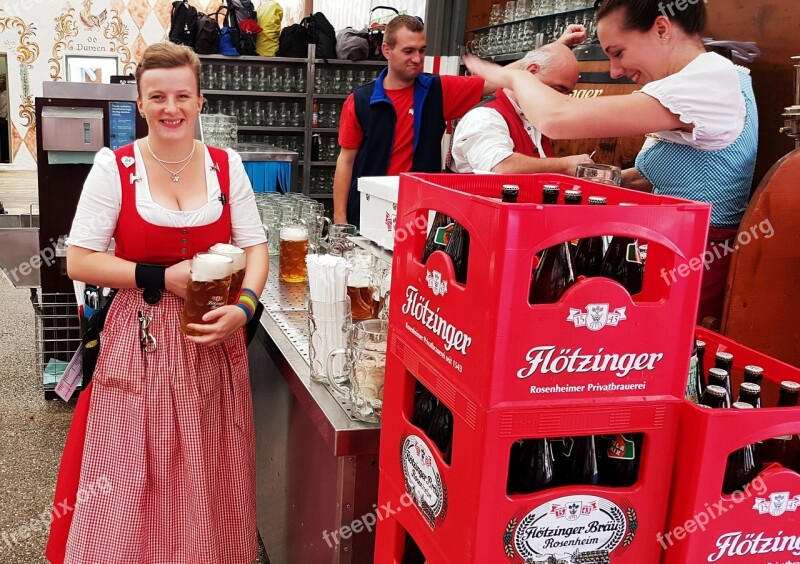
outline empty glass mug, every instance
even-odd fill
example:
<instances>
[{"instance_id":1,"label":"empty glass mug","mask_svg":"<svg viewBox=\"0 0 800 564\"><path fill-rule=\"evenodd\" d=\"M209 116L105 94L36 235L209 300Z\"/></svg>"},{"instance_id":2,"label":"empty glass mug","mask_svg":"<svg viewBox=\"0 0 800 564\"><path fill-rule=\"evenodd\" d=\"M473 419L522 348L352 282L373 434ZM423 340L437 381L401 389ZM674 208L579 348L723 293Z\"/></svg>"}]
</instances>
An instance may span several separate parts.
<instances>
[{"instance_id":1,"label":"empty glass mug","mask_svg":"<svg viewBox=\"0 0 800 564\"><path fill-rule=\"evenodd\" d=\"M576 169L576 177L581 178L586 178L595 182L620 186L621 182L621 168L611 165L592 163L586 163L584 164L579 164Z\"/></svg>"},{"instance_id":2,"label":"empty glass mug","mask_svg":"<svg viewBox=\"0 0 800 564\"><path fill-rule=\"evenodd\" d=\"M356 323L353 327L349 347L336 349L329 354L327 362L327 373L331 387L336 393L349 396L353 416L358 420L376 423L381 420L386 358L388 322L384 320L370 319ZM349 391L338 384L334 375L336 374L334 364L338 355L343 355L352 366L349 376L351 386Z\"/></svg>"},{"instance_id":3,"label":"empty glass mug","mask_svg":"<svg viewBox=\"0 0 800 564\"><path fill-rule=\"evenodd\" d=\"M312 381L329 385L327 366L328 357L332 351L348 346L348 341L352 324L350 299L346 295L344 300L333 302L316 301L309 299L307 303L308 315L310 377ZM347 363L347 358L340 358L333 363L333 379L340 385L347 385L349 380L348 374L351 367ZM343 392L342 397L347 397Z\"/></svg>"}]
</instances>

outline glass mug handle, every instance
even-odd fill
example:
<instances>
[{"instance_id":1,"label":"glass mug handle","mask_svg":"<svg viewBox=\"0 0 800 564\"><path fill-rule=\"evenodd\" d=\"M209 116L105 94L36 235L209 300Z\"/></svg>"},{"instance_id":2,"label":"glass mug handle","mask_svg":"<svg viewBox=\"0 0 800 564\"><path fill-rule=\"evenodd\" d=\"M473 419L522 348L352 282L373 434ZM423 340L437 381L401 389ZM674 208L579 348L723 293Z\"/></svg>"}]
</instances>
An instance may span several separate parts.
<instances>
[{"instance_id":1,"label":"glass mug handle","mask_svg":"<svg viewBox=\"0 0 800 564\"><path fill-rule=\"evenodd\" d=\"M326 363L326 376L330 385L336 394L346 398L348 394L348 390L337 383L333 377L334 361L336 357L341 354L346 355L348 354L348 349L344 348L338 348L331 351L328 355ZM347 366L347 359L345 359L345 366Z\"/></svg>"}]
</instances>

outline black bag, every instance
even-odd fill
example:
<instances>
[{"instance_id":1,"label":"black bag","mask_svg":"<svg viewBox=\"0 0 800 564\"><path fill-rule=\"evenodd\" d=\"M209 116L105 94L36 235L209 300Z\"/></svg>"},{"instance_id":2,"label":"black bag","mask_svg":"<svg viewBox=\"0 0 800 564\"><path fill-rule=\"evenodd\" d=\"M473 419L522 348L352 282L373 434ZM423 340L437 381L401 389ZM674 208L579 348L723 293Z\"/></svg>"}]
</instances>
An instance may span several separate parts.
<instances>
[{"instance_id":1,"label":"black bag","mask_svg":"<svg viewBox=\"0 0 800 564\"><path fill-rule=\"evenodd\" d=\"M93 377L99 355L100 347L100 334L103 330L105 321L112 302L117 290L113 288L109 295L101 305L98 311L88 320L86 329L83 334L82 339L83 346L82 361L82 370L83 374L82 383L84 390Z\"/></svg>"},{"instance_id":2,"label":"black bag","mask_svg":"<svg viewBox=\"0 0 800 564\"><path fill-rule=\"evenodd\" d=\"M221 12L221 10L213 14L207 15L203 13L199 13L197 17L197 33L194 47L195 53L206 55L219 53L219 38L220 30L217 17Z\"/></svg>"},{"instance_id":3,"label":"black bag","mask_svg":"<svg viewBox=\"0 0 800 564\"><path fill-rule=\"evenodd\" d=\"M187 0L177 0L172 3L170 29L168 37L170 41L174 43L188 46L193 48L195 44L197 34L198 12Z\"/></svg>"},{"instance_id":4,"label":"black bag","mask_svg":"<svg viewBox=\"0 0 800 564\"><path fill-rule=\"evenodd\" d=\"M307 28L308 36L308 42L316 44L316 50L315 57L322 59L336 59L336 39L335 30L326 17L321 12L317 12L303 19L300 24Z\"/></svg>"},{"instance_id":5,"label":"black bag","mask_svg":"<svg viewBox=\"0 0 800 564\"><path fill-rule=\"evenodd\" d=\"M235 14L238 21L248 19L257 20L257 12L252 1L250 0L229 0L229 7L235 11Z\"/></svg>"},{"instance_id":6,"label":"black bag","mask_svg":"<svg viewBox=\"0 0 800 564\"><path fill-rule=\"evenodd\" d=\"M384 38L385 24L379 24L373 21L373 12L378 9L392 10L397 15L399 15L398 10L392 7L386 6L375 6L370 10L369 41L369 60L384 61L386 60L382 52L382 46Z\"/></svg>"},{"instance_id":7,"label":"black bag","mask_svg":"<svg viewBox=\"0 0 800 564\"><path fill-rule=\"evenodd\" d=\"M302 58L308 56L308 48L309 40L308 33L305 27L299 24L293 24L281 30L279 38L279 47L276 56L281 57L291 57Z\"/></svg>"}]
</instances>

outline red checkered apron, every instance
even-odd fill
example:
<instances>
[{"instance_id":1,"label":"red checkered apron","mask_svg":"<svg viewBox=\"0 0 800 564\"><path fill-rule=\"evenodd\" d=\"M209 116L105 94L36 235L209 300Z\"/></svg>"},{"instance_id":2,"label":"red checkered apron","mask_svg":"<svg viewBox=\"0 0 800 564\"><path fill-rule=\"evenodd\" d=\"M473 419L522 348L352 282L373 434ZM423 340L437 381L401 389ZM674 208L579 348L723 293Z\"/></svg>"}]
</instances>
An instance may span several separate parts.
<instances>
[{"instance_id":1,"label":"red checkered apron","mask_svg":"<svg viewBox=\"0 0 800 564\"><path fill-rule=\"evenodd\" d=\"M68 438L56 491L53 522L47 552L49 561L73 564L141 564L248 563L255 559L258 551L255 506L255 469L252 407L244 330L238 331L223 344L213 347L197 346L178 331L183 300L166 291L158 304L147 306L139 289L122 289L115 296L102 334L101 351L92 384L80 399ZM192 243L227 242L230 237L230 212L226 205L221 220L208 226L192 228ZM158 343L155 351L147 353L140 348L138 313L148 308L153 318L149 330ZM136 221L134 185L123 177L123 202L120 212L120 226ZM211 154L220 167L220 185L226 198L229 188L225 152ZM123 243L123 257L138 254ZM161 228L147 224L141 227L154 232ZM141 239L158 241L137 231ZM165 255L161 247L154 255ZM127 153L120 149L118 159ZM127 174L120 162L120 173Z\"/></svg>"}]
</instances>

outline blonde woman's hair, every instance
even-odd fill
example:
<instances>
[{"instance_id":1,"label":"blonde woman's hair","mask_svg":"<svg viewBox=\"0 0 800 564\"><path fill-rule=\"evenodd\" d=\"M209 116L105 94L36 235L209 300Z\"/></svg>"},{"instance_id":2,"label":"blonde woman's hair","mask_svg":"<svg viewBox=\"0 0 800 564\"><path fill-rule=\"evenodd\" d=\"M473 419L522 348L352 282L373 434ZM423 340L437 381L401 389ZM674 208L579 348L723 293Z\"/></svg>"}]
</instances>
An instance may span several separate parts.
<instances>
[{"instance_id":1,"label":"blonde woman's hair","mask_svg":"<svg viewBox=\"0 0 800 564\"><path fill-rule=\"evenodd\" d=\"M197 92L200 93L200 80L201 64L199 59L193 50L188 47L168 42L163 42L151 45L146 48L137 66L135 74L137 85L137 90L141 95L140 88L141 76L145 71L153 69L166 69L187 66L193 70L197 81Z\"/></svg>"}]
</instances>

